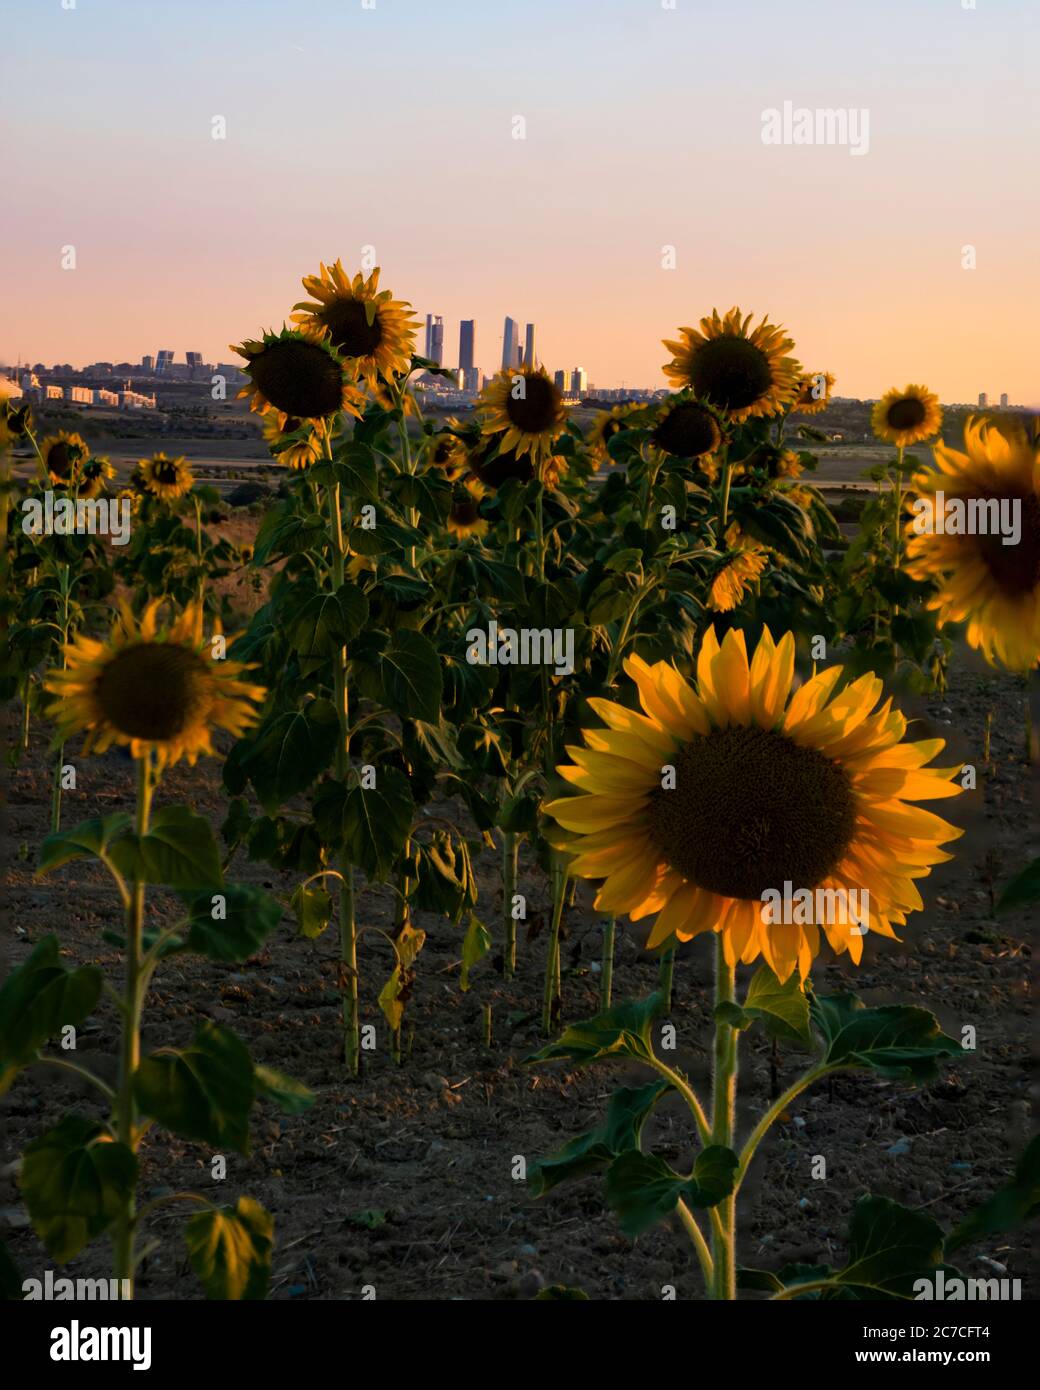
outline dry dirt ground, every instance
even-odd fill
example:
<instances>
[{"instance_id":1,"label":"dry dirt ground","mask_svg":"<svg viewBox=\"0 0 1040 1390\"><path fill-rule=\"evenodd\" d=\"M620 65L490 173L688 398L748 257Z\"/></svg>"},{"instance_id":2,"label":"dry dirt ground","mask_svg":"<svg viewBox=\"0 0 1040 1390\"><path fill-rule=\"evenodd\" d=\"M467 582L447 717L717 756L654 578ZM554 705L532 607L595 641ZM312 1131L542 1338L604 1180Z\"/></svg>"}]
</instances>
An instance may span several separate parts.
<instances>
[{"instance_id":1,"label":"dry dirt ground","mask_svg":"<svg viewBox=\"0 0 1040 1390\"><path fill-rule=\"evenodd\" d=\"M492 955L476 968L469 994L459 992L461 933L439 917L417 914L428 935L406 1021L404 1065L394 1066L376 996L389 971L387 945L373 932L361 942L363 1022L376 1024L378 1043L358 1082L346 1077L340 1060L334 931L313 943L299 938L288 912L261 956L232 967L176 956L159 972L145 1014L144 1048L185 1043L202 1019L233 1027L258 1059L304 1081L317 1095L311 1111L293 1118L260 1106L251 1156L229 1156L225 1183L211 1181L208 1152L155 1131L143 1143L142 1197L197 1186L220 1201L251 1193L275 1215L273 1298L353 1299L371 1285L380 1299L505 1299L530 1297L545 1283L579 1285L594 1299L659 1299L668 1284L682 1300L700 1298L699 1272L681 1229L663 1226L634 1242L621 1235L594 1178L560 1188L538 1203L513 1176L517 1155L532 1161L598 1121L613 1085L642 1076L634 1066L525 1066L523 1059L539 1045L538 1016L546 933L521 943L519 975L506 982ZM853 1073L803 1095L763 1144L741 1197L740 1262L775 1269L788 1260L842 1262L847 1216L857 1196L869 1190L928 1211L947 1228L1005 1180L1030 1133L1029 922L1025 913L994 919L993 892L1037 850L1036 769L1024 756L1022 680L981 670L963 655L946 696L903 706L919 717L915 737L946 736L951 757L979 767L979 790L948 804L947 813L967 827L954 859L922 884L927 907L912 919L901 944L868 938L861 968L824 954L813 973L819 994L854 989L869 1003L927 1003L951 1035L975 1027L978 1050L922 1090ZM57 932L69 962L99 964L118 981L121 958L100 933L119 924L105 871L77 864L36 880L33 863L49 817L47 730L36 724L29 751L8 766L4 845L5 967L19 963L44 933ZM72 1106L95 1114L95 1101L39 1066L21 1076L0 1107L0 1224L24 1276L39 1276L50 1263L20 1205L14 1172L19 1150ZM710 957L704 938L685 947L676 964L674 1009L679 1064L703 1088L708 1072ZM564 921L564 1017L575 1021L596 1012L602 922L581 894ZM160 1244L141 1270L139 1298L198 1298L179 1235L183 1207L161 1207L147 1225ZM79 762L78 790L66 794L64 825L131 805L132 765L115 751ZM158 801L186 801L220 825L226 804L216 760L168 773ZM741 1039L740 1125L744 1134L770 1101L770 1047L754 1030ZM619 925L614 998L642 997L655 986L657 964L640 949L645 931ZM686 1111L667 1100L647 1130L648 1143L678 1168L692 1155ZM81 1058L113 1077L117 1044L113 1011L105 1004L81 1037ZM1027 1237L1018 1233L983 1244L981 1254L1026 1280ZM485 849L479 862L482 919L498 924L497 855ZM262 883L286 902L294 882L238 856L228 877ZM358 906L361 925L388 925L392 901L385 889L365 887ZM548 915L546 879L525 855L521 885L533 913ZM68 1275L100 1276L110 1272L104 1239L70 1263ZM778 1060L783 1087L801 1071L799 1054L784 1047ZM993 1276L972 1247L957 1260L973 1276ZM483 1005L492 1006L493 1046L482 1043ZM983 766L983 727L992 714L991 765ZM809 1175L815 1154L827 1158L825 1181ZM155 922L170 908L157 898L149 906ZM9 710L15 739L20 715Z\"/></svg>"}]
</instances>

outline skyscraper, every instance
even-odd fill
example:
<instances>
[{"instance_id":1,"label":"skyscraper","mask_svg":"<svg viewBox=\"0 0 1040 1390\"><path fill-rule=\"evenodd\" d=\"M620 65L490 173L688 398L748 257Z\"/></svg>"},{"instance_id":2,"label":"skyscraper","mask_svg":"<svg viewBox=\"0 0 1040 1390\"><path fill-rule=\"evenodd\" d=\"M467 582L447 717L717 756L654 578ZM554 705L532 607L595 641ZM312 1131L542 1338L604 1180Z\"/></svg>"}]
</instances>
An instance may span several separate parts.
<instances>
[{"instance_id":1,"label":"skyscraper","mask_svg":"<svg viewBox=\"0 0 1040 1390\"><path fill-rule=\"evenodd\" d=\"M1000 407L1004 409L1008 408L1009 402L1009 398L1007 393L1001 393L1000 400Z\"/></svg>"},{"instance_id":2,"label":"skyscraper","mask_svg":"<svg viewBox=\"0 0 1040 1390\"><path fill-rule=\"evenodd\" d=\"M159 350L157 356L155 370L157 375L164 374L172 365L174 357L174 350Z\"/></svg>"},{"instance_id":3,"label":"skyscraper","mask_svg":"<svg viewBox=\"0 0 1040 1390\"><path fill-rule=\"evenodd\" d=\"M566 371L561 369L554 372L554 383L557 389L564 395L567 393L567 375Z\"/></svg>"},{"instance_id":4,"label":"skyscraper","mask_svg":"<svg viewBox=\"0 0 1040 1390\"><path fill-rule=\"evenodd\" d=\"M502 361L503 369L511 370L518 365L519 343L519 326L517 321L507 315L504 322Z\"/></svg>"},{"instance_id":5,"label":"skyscraper","mask_svg":"<svg viewBox=\"0 0 1040 1390\"><path fill-rule=\"evenodd\" d=\"M583 396L587 389L587 371L582 367L575 367L571 374L571 395L578 397Z\"/></svg>"},{"instance_id":6,"label":"skyscraper","mask_svg":"<svg viewBox=\"0 0 1040 1390\"><path fill-rule=\"evenodd\" d=\"M428 360L435 362L438 366L442 366L444 357L443 344L443 316L427 314L426 319L425 344L424 355Z\"/></svg>"},{"instance_id":7,"label":"skyscraper","mask_svg":"<svg viewBox=\"0 0 1040 1390\"><path fill-rule=\"evenodd\" d=\"M535 341L536 332L534 323L530 323L526 324L524 359L524 364L527 368L532 369L536 367L537 363Z\"/></svg>"},{"instance_id":8,"label":"skyscraper","mask_svg":"<svg viewBox=\"0 0 1040 1390\"><path fill-rule=\"evenodd\" d=\"M985 392L980 392L978 398L978 406L985 409L988 405L988 394Z\"/></svg>"},{"instance_id":9,"label":"skyscraper","mask_svg":"<svg viewBox=\"0 0 1040 1390\"><path fill-rule=\"evenodd\" d=\"M475 320L461 320L460 325L459 355L458 364L461 371L471 371L475 365Z\"/></svg>"}]
</instances>

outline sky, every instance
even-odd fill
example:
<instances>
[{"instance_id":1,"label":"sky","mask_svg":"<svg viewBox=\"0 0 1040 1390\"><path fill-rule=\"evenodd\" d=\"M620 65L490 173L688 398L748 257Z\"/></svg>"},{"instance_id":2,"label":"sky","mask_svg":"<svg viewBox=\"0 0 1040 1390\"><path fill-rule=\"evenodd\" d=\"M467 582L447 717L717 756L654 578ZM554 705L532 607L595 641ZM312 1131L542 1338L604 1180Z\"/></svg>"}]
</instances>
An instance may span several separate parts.
<instances>
[{"instance_id":1,"label":"sky","mask_svg":"<svg viewBox=\"0 0 1040 1390\"><path fill-rule=\"evenodd\" d=\"M833 371L837 394L873 398L892 386L922 381L951 403L1007 391L1013 403L1040 405L1037 143L1040 95L1035 73L1040 7L1030 0L893 0L290 0L4 0L0 52L0 131L6 171L0 214L0 361L136 360L163 347L229 362L228 345L280 324L304 295L299 278L338 256L353 271L371 246L386 286L418 311L444 315L447 365L457 361L459 319L476 319L478 365L498 367L504 315L537 323L539 356L549 368L584 366L593 385L663 386L661 339L733 305L786 326L806 369ZM791 107L868 113L862 155L845 144L764 144L764 112Z\"/></svg>"}]
</instances>

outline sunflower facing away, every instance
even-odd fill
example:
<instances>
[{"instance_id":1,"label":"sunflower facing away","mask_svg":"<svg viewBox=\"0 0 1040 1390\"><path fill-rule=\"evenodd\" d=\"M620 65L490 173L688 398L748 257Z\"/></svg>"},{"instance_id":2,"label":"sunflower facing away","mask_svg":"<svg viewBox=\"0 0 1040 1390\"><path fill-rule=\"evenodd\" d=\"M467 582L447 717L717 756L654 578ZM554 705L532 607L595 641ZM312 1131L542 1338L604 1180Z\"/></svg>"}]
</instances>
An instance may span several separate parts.
<instances>
[{"instance_id":1,"label":"sunflower facing away","mask_svg":"<svg viewBox=\"0 0 1040 1390\"><path fill-rule=\"evenodd\" d=\"M83 498L89 500L99 497L106 491L108 482L116 476L116 471L106 456L93 456L83 466L80 476L78 495Z\"/></svg>"},{"instance_id":2,"label":"sunflower facing away","mask_svg":"<svg viewBox=\"0 0 1040 1390\"><path fill-rule=\"evenodd\" d=\"M89 447L78 433L59 431L56 435L45 438L41 445L40 450L49 476L52 482L67 486L71 485L77 478L79 470L89 457Z\"/></svg>"},{"instance_id":3,"label":"sunflower facing away","mask_svg":"<svg viewBox=\"0 0 1040 1390\"><path fill-rule=\"evenodd\" d=\"M295 305L291 320L312 329L327 333L332 344L347 362L351 376L364 378L372 387L380 375L386 378L409 373L415 338L415 322L408 302L394 300L391 291L378 292L379 268L375 268L367 280L359 273L350 279L339 260L330 268L321 263L319 276L304 276L302 283L315 302L305 301Z\"/></svg>"},{"instance_id":4,"label":"sunflower facing away","mask_svg":"<svg viewBox=\"0 0 1040 1390\"><path fill-rule=\"evenodd\" d=\"M152 750L160 767L171 766L185 756L192 765L201 754L212 754L211 730L218 726L238 737L258 717L252 703L263 699L264 689L239 678L249 667L239 662L214 658L203 632L201 606L192 603L167 627L158 626L159 599L149 604L139 621L124 600L107 642L79 635L65 647L66 669L52 672L45 680L46 689L59 697L46 712L57 721L62 741L81 730L86 732L84 752L104 752L113 744L129 745L132 757L141 758Z\"/></svg>"},{"instance_id":5,"label":"sunflower facing away","mask_svg":"<svg viewBox=\"0 0 1040 1390\"><path fill-rule=\"evenodd\" d=\"M612 437L630 427L625 423L630 416L646 408L638 402L630 402L614 406L611 410L599 412L594 419L586 437L586 442L591 456L600 463L609 459L608 445Z\"/></svg>"},{"instance_id":6,"label":"sunflower facing away","mask_svg":"<svg viewBox=\"0 0 1040 1390\"><path fill-rule=\"evenodd\" d=\"M942 422L942 410L937 396L924 386L909 385L901 391L893 387L872 407L871 426L877 437L898 447L908 447L937 435Z\"/></svg>"},{"instance_id":7,"label":"sunflower facing away","mask_svg":"<svg viewBox=\"0 0 1040 1390\"><path fill-rule=\"evenodd\" d=\"M700 322L700 330L683 326L678 341L664 340L664 345L674 354L673 360L662 368L666 376L681 387L689 387L700 398L723 410L733 422L774 414L790 402L796 390L797 363L787 354L794 345L784 329L764 320L749 332L752 315L743 316L736 306L721 319L716 310Z\"/></svg>"},{"instance_id":8,"label":"sunflower facing away","mask_svg":"<svg viewBox=\"0 0 1040 1390\"><path fill-rule=\"evenodd\" d=\"M488 521L481 514L478 504L487 491L474 477L454 487L452 505L446 522L447 530L461 540L472 536L481 537L487 534L489 527Z\"/></svg>"},{"instance_id":9,"label":"sunflower facing away","mask_svg":"<svg viewBox=\"0 0 1040 1390\"><path fill-rule=\"evenodd\" d=\"M667 403L658 418L652 433L653 442L661 449L674 456L685 458L704 458L715 453L722 441L721 431L714 413L706 406L690 398L678 397L672 402Z\"/></svg>"},{"instance_id":10,"label":"sunflower facing away","mask_svg":"<svg viewBox=\"0 0 1040 1390\"><path fill-rule=\"evenodd\" d=\"M469 453L466 443L454 430L458 425L458 421L450 417L445 423L448 427L432 437L429 455L431 465L449 481L455 481L466 472L469 464Z\"/></svg>"},{"instance_id":11,"label":"sunflower facing away","mask_svg":"<svg viewBox=\"0 0 1040 1390\"><path fill-rule=\"evenodd\" d=\"M307 421L291 416L285 419L284 429L280 426L278 417L269 413L263 420L263 433L269 449L276 462L296 471L307 469L324 455L323 438L315 432Z\"/></svg>"},{"instance_id":12,"label":"sunflower facing away","mask_svg":"<svg viewBox=\"0 0 1040 1390\"><path fill-rule=\"evenodd\" d=\"M1030 670L1040 659L1040 442L1031 441L1021 423L1013 418L971 416L964 426L965 453L938 443L933 449L936 466L916 473L913 480L924 506L908 527L907 572L914 578L936 580L940 589L928 606L939 611L940 623L966 622L968 641L991 662L998 661L1015 670ZM950 530L956 510L988 517L985 534L958 534ZM1013 524L1018 514L1018 541L1004 545L1000 515Z\"/></svg>"},{"instance_id":13,"label":"sunflower facing away","mask_svg":"<svg viewBox=\"0 0 1040 1390\"><path fill-rule=\"evenodd\" d=\"M139 464L141 481L145 491L161 500L170 501L185 495L190 491L194 483L194 475L185 458L181 456L171 458L161 451L147 459L142 459Z\"/></svg>"},{"instance_id":14,"label":"sunflower facing away","mask_svg":"<svg viewBox=\"0 0 1040 1390\"><path fill-rule=\"evenodd\" d=\"M766 567L768 556L767 551L743 535L738 524L733 522L726 533L726 543L730 556L714 577L709 592L709 606L714 612L730 612L739 605L750 584L761 576Z\"/></svg>"},{"instance_id":15,"label":"sunflower facing away","mask_svg":"<svg viewBox=\"0 0 1040 1390\"><path fill-rule=\"evenodd\" d=\"M558 770L581 794L554 800L543 808L573 835L571 873L601 882L596 910L638 919L657 913L648 944L654 947L709 931L720 932L729 964L763 958L781 980L808 973L823 930L833 950L861 959L864 939L854 920L826 910L805 924L768 923L762 893L786 888L869 892L869 930L888 937L922 901L914 881L949 856L939 846L963 832L912 802L956 795L962 788L950 780L956 770L924 767L943 748L943 740L902 743L907 721L887 702L875 711L883 683L869 672L834 694L842 669L833 665L793 691L795 644L790 632L776 644L766 628L749 664L743 633L730 630L721 645L709 628L699 653L695 688L671 664L630 657L624 665L637 686L642 713L601 698L588 701L607 727L583 731L587 748L568 747L572 762Z\"/></svg>"},{"instance_id":16,"label":"sunflower facing away","mask_svg":"<svg viewBox=\"0 0 1040 1390\"><path fill-rule=\"evenodd\" d=\"M800 415L813 415L821 413L829 406L835 378L830 372L818 372L805 375L797 382L797 393L792 403L792 411Z\"/></svg>"},{"instance_id":17,"label":"sunflower facing away","mask_svg":"<svg viewBox=\"0 0 1040 1390\"><path fill-rule=\"evenodd\" d=\"M248 360L244 370L252 383L239 392L239 398L249 397L251 411L263 414L274 412L277 417L279 429L284 430L290 418L318 422L343 410L360 419L363 397L348 378L344 359L317 331L283 329L279 334L266 333L261 340L248 340L230 349Z\"/></svg>"},{"instance_id":18,"label":"sunflower facing away","mask_svg":"<svg viewBox=\"0 0 1040 1390\"><path fill-rule=\"evenodd\" d=\"M502 452L513 451L519 457L529 454L537 463L551 454L554 440L560 434L566 419L561 393L543 368L524 368L501 370L484 388L478 402L484 434L501 435L500 446Z\"/></svg>"}]
</instances>

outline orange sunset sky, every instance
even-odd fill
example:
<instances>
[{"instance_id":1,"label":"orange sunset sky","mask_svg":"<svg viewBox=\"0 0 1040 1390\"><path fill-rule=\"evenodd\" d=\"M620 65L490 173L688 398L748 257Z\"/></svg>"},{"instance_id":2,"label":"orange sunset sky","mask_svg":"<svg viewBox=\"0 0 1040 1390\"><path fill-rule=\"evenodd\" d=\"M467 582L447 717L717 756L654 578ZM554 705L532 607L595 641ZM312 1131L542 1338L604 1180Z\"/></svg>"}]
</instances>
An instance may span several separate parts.
<instances>
[{"instance_id":1,"label":"orange sunset sky","mask_svg":"<svg viewBox=\"0 0 1040 1390\"><path fill-rule=\"evenodd\" d=\"M302 294L299 277L338 255L353 270L365 245L374 245L384 284L424 313L443 314L447 365L456 364L459 318L476 318L478 365L497 368L504 314L537 324L539 355L549 368L585 366L594 385L664 385L662 337L732 303L787 325L805 367L835 372L838 394L875 397L892 385L924 381L948 401L973 401L980 390L1040 406L1037 140L1040 112L1035 70L1040 11L1034 0L874 0L727 0L453 0L229 0L6 1L0 94L6 173L0 237L4 278L0 360L136 360L163 347L230 361L227 345L283 320ZM847 146L763 144L763 112L793 107L866 110L870 143L860 157ZM75 247L76 269L61 269L65 246ZM664 247L675 247L676 269L661 268ZM226 139L211 138L216 116L226 121ZM963 268L964 246L974 247L976 269ZM527 138L512 138L522 115Z\"/></svg>"}]
</instances>

